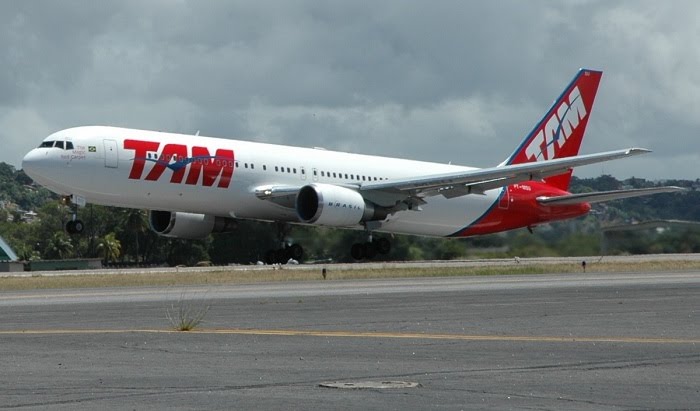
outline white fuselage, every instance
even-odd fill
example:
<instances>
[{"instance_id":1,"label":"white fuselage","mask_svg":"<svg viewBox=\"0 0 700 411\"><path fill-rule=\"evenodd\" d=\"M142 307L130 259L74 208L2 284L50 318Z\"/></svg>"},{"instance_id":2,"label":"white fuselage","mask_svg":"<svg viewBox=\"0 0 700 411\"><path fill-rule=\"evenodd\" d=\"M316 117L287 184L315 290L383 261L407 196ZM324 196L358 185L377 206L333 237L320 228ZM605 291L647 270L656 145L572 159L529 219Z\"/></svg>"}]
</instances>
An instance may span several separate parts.
<instances>
[{"instance_id":1,"label":"white fuselage","mask_svg":"<svg viewBox=\"0 0 700 411\"><path fill-rule=\"evenodd\" d=\"M91 126L62 130L46 138L44 145L51 141L64 142L56 146L35 148L24 158L23 167L34 180L59 194L84 198L89 203L132 208L197 213L235 218L295 222L300 222L294 210L257 197L254 189L266 186L303 186L314 182L357 188L369 182L438 174L473 169L468 167L306 148L188 135L99 126ZM434 236L448 236L473 223L487 212L495 203L501 190L488 190L484 195L471 195L450 199L439 196L429 197L419 210L407 210L394 213L381 222L376 231ZM229 184L222 184L223 174L217 173L213 182L205 183L202 168L196 169L197 154L193 148L205 149L213 158L218 150L234 152L234 160L210 160L235 162ZM186 154L170 158L162 154L167 145L178 148L186 147ZM143 152L125 147L126 141L147 142L151 149ZM172 165L180 160L179 166Z\"/></svg>"}]
</instances>

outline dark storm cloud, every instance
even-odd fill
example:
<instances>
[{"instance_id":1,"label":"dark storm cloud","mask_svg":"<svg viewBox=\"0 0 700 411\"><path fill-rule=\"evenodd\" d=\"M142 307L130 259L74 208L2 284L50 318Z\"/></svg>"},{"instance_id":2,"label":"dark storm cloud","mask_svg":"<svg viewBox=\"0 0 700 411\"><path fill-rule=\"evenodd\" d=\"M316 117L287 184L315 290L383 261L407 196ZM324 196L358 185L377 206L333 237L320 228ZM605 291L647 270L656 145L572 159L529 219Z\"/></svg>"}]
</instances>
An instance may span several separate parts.
<instances>
[{"instance_id":1,"label":"dark storm cloud","mask_svg":"<svg viewBox=\"0 0 700 411\"><path fill-rule=\"evenodd\" d=\"M58 3L46 3L40 12L36 12L36 4L26 2L9 5L10 3L3 4L4 12L0 14L0 48L3 52L0 56L0 64L3 68L3 73L0 77L0 94L4 105L21 104L33 97L41 95L43 87L49 87L66 89L79 79L83 68L89 60L88 48L89 40L86 34L89 30L80 22L86 18L80 13L68 15L60 23L53 18L58 17L54 9Z\"/></svg>"},{"instance_id":2,"label":"dark storm cloud","mask_svg":"<svg viewBox=\"0 0 700 411\"><path fill-rule=\"evenodd\" d=\"M75 125L104 124L212 135L482 166L498 163L515 147L582 65L606 70L582 150L589 152L644 145L657 151L651 156L576 171L580 176L608 172L618 176L698 178L698 171L678 167L681 161L700 161L695 135L700 119L696 112L700 104L700 51L695 48L700 36L695 19L699 7L695 2L515 1L482 2L334 2L102 1L42 2L0 3L0 49L0 139L8 144L0 159L18 165L23 153L52 131Z\"/></svg>"}]
</instances>

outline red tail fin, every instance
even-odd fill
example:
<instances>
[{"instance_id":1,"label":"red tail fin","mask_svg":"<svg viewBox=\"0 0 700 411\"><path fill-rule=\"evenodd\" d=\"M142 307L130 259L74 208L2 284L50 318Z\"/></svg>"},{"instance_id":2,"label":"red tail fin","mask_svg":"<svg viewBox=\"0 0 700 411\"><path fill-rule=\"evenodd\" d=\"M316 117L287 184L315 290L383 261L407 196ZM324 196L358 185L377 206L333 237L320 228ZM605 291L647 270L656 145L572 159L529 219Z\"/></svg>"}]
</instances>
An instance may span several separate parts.
<instances>
[{"instance_id":1,"label":"red tail fin","mask_svg":"<svg viewBox=\"0 0 700 411\"><path fill-rule=\"evenodd\" d=\"M602 74L601 71L581 69L564 91L512 155L502 164L506 165L532 162L574 156L578 154L584 135L587 123L591 113L595 97ZM566 173L546 178L546 183L567 191L573 169Z\"/></svg>"}]
</instances>

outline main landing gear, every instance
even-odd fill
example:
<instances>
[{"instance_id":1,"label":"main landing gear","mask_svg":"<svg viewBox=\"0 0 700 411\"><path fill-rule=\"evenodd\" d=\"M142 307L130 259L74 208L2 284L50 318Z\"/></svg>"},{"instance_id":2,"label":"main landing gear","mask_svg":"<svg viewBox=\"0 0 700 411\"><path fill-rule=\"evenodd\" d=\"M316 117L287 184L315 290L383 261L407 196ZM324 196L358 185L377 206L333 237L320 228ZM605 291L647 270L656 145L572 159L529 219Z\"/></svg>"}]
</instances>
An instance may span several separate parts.
<instances>
[{"instance_id":1,"label":"main landing gear","mask_svg":"<svg viewBox=\"0 0 700 411\"><path fill-rule=\"evenodd\" d=\"M65 227L67 234L81 234L84 230L85 227L83 222L78 218L78 205L73 202L71 196L66 196L61 199L63 204L70 207L72 213L71 220L66 223Z\"/></svg>"},{"instance_id":2,"label":"main landing gear","mask_svg":"<svg viewBox=\"0 0 700 411\"><path fill-rule=\"evenodd\" d=\"M356 243L351 246L351 257L356 260L361 260L365 259L370 260L374 258L378 254L388 254L391 249L391 244L389 240L383 237L376 240L376 241L372 239L371 234L368 241L364 243Z\"/></svg>"},{"instance_id":3,"label":"main landing gear","mask_svg":"<svg viewBox=\"0 0 700 411\"><path fill-rule=\"evenodd\" d=\"M303 256L303 249L301 245L297 244L289 244L284 240L288 235L291 230L291 225L283 223L278 223L277 228L278 242L282 245L280 249L274 250L268 250L265 254L265 264L286 264L290 259L299 262Z\"/></svg>"},{"instance_id":4,"label":"main landing gear","mask_svg":"<svg viewBox=\"0 0 700 411\"><path fill-rule=\"evenodd\" d=\"M270 264L283 264L287 263L290 259L298 261L303 257L303 249L301 245L297 244L293 244L288 246L286 244L283 248L275 250L268 250L265 255L265 263Z\"/></svg>"}]
</instances>

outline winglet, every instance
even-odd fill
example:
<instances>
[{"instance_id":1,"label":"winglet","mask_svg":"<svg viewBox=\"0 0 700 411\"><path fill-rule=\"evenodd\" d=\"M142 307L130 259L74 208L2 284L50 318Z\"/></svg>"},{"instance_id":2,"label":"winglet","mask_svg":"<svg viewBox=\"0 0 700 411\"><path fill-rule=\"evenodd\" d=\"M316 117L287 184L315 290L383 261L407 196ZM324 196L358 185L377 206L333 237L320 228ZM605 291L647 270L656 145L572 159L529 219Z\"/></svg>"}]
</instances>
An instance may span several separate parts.
<instances>
[{"instance_id":1,"label":"winglet","mask_svg":"<svg viewBox=\"0 0 700 411\"><path fill-rule=\"evenodd\" d=\"M651 153L653 151L648 149L642 148L630 148L627 150L627 154L630 155L635 155Z\"/></svg>"}]
</instances>

